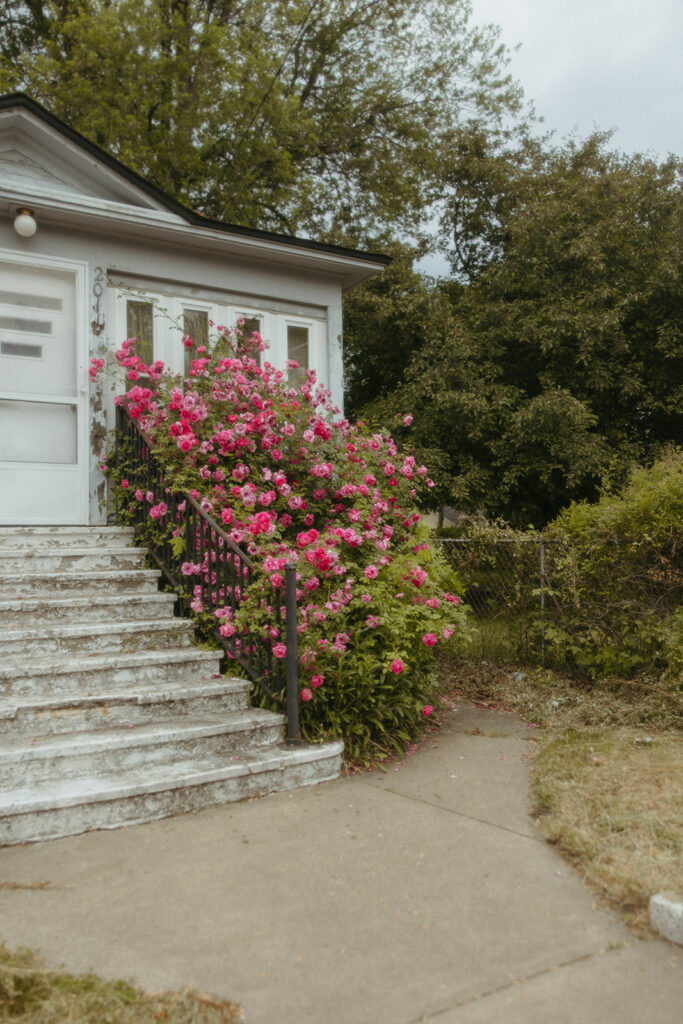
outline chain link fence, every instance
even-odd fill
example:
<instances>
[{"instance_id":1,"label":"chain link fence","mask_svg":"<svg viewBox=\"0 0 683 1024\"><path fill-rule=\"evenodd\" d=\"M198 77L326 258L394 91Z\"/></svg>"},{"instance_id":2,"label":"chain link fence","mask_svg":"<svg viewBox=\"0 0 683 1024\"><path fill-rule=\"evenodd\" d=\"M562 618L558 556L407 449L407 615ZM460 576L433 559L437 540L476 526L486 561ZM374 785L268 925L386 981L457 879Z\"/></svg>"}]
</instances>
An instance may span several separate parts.
<instances>
[{"instance_id":1,"label":"chain link fence","mask_svg":"<svg viewBox=\"0 0 683 1024\"><path fill-rule=\"evenodd\" d=\"M464 599L475 615L479 628L475 655L488 660L516 660L545 667L548 657L545 640L545 624L549 571L552 561L552 547L543 536L532 535L522 538L479 539L463 538L439 538L443 552L465 587Z\"/></svg>"},{"instance_id":2,"label":"chain link fence","mask_svg":"<svg viewBox=\"0 0 683 1024\"><path fill-rule=\"evenodd\" d=\"M496 663L514 663L569 670L591 679L612 677L631 678L645 674L683 688L683 550L676 530L657 538L641 530L633 537L614 537L598 532L586 539L538 534L506 535L501 531L474 529L466 537L439 537L442 551L464 586L464 599L478 623L471 654L474 659Z\"/></svg>"}]
</instances>

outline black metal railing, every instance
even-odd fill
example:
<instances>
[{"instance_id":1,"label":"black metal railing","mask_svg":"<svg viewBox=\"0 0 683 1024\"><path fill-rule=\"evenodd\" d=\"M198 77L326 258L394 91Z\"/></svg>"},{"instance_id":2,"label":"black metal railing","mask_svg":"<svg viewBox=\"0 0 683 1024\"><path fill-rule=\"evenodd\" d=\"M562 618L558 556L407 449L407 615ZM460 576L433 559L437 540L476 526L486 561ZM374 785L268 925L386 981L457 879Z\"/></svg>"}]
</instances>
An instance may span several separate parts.
<instances>
[{"instance_id":1,"label":"black metal railing","mask_svg":"<svg viewBox=\"0 0 683 1024\"><path fill-rule=\"evenodd\" d=\"M155 455L151 439L130 416L124 406L117 406L116 429L116 467L127 479L129 492L142 491L146 498L133 504L136 536L145 544L152 558L177 594L180 613L188 617L205 611L215 617L214 635L230 659L237 661L256 685L282 706L286 714L288 743L299 743L299 729L296 570L293 565L285 569L285 588L279 589L267 584L272 596L268 603L273 612L267 638L258 628L236 626L231 636L221 633L216 611L225 612L222 621L232 624L242 603L245 592L260 571L254 562L194 498L175 489ZM286 658L274 657L270 628L275 627L280 637L285 627ZM162 503L167 507L157 521L162 529L150 529L150 508ZM182 553L176 538L183 538Z\"/></svg>"}]
</instances>

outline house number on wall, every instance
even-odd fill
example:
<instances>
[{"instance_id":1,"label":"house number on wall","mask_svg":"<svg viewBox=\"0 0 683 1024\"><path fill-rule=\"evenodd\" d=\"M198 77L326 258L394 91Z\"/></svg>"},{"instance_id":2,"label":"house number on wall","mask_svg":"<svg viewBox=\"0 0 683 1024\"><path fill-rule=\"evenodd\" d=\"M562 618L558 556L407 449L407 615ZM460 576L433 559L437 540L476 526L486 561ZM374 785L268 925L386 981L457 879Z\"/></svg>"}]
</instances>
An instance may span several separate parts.
<instances>
[{"instance_id":1,"label":"house number on wall","mask_svg":"<svg viewBox=\"0 0 683 1024\"><path fill-rule=\"evenodd\" d=\"M92 333L98 337L103 331L105 324L101 311L100 306L101 297L103 293L103 283L105 280L105 273L101 267L97 267L95 271L93 289L92 288L94 299L93 306L94 318L91 324Z\"/></svg>"}]
</instances>

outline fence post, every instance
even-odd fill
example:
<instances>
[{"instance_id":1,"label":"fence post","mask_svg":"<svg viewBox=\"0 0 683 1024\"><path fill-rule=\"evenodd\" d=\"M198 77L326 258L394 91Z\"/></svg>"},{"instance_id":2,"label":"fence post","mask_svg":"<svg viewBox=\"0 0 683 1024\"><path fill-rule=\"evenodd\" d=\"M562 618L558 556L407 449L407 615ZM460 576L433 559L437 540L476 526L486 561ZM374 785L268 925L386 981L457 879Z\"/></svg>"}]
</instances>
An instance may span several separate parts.
<instances>
[{"instance_id":1,"label":"fence post","mask_svg":"<svg viewBox=\"0 0 683 1024\"><path fill-rule=\"evenodd\" d=\"M540 537L540 596L541 628L540 634L541 643L541 662L542 668L545 668L545 541L543 536Z\"/></svg>"},{"instance_id":2,"label":"fence post","mask_svg":"<svg viewBox=\"0 0 683 1024\"><path fill-rule=\"evenodd\" d=\"M286 649L286 682L287 692L286 696L287 718L286 742L291 745L300 744L299 719L298 660L297 610L296 587L296 565L288 565L285 570Z\"/></svg>"}]
</instances>

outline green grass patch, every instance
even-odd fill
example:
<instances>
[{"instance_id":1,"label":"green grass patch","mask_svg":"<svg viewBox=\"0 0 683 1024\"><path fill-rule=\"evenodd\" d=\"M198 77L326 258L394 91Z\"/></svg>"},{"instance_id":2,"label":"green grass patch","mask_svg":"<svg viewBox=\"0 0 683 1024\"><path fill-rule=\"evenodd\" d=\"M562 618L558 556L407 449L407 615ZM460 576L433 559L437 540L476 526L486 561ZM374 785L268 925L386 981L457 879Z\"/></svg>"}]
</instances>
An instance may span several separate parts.
<instances>
[{"instance_id":1,"label":"green grass patch","mask_svg":"<svg viewBox=\"0 0 683 1024\"><path fill-rule=\"evenodd\" d=\"M195 991L149 994L122 981L106 981L92 974L75 976L64 972L47 970L29 950L10 951L0 942L0 1020L17 1024L127 1024L158 1024L161 1020L167 1024L238 1024L242 1019L241 1009L230 1001L216 999Z\"/></svg>"}]
</instances>

